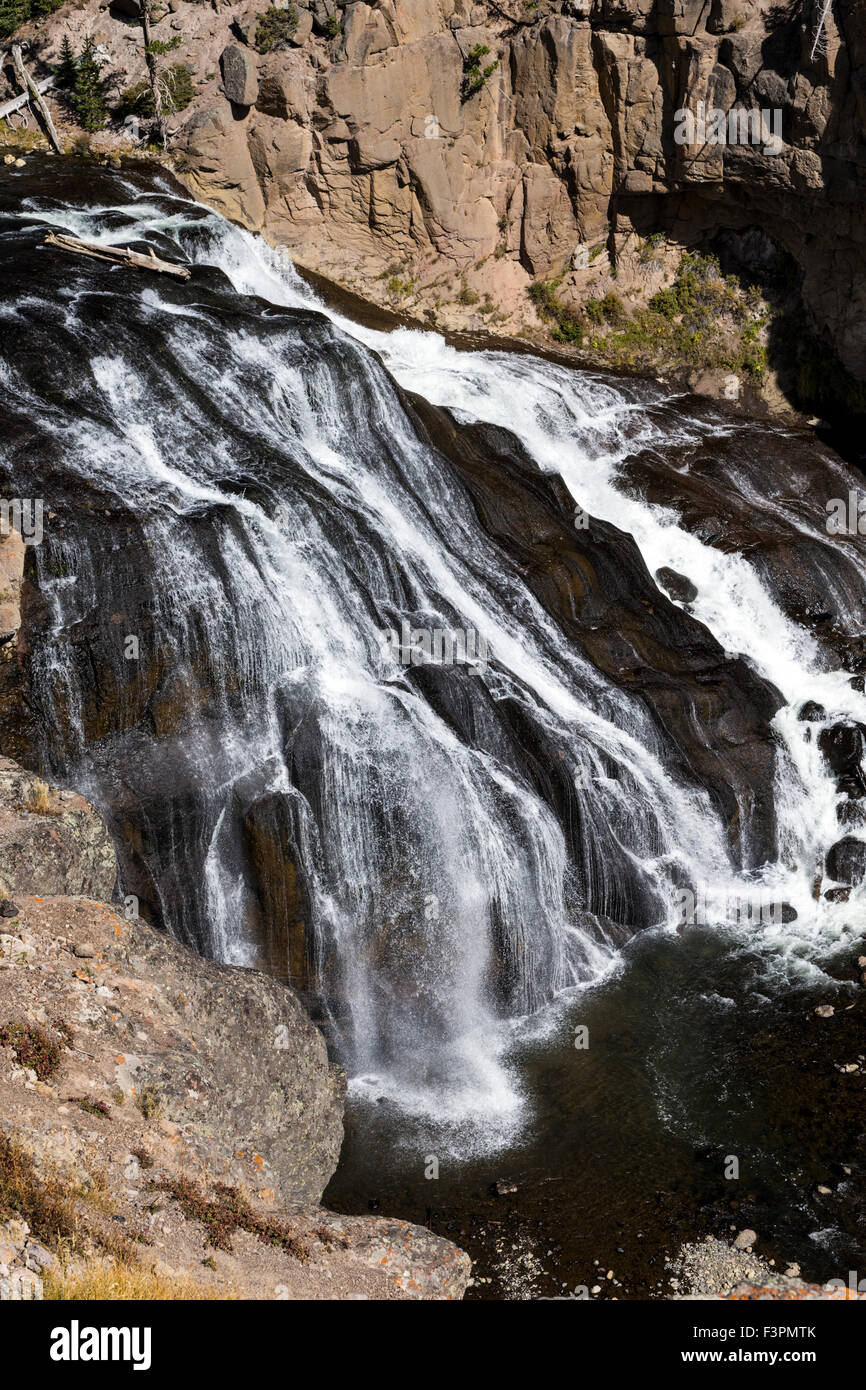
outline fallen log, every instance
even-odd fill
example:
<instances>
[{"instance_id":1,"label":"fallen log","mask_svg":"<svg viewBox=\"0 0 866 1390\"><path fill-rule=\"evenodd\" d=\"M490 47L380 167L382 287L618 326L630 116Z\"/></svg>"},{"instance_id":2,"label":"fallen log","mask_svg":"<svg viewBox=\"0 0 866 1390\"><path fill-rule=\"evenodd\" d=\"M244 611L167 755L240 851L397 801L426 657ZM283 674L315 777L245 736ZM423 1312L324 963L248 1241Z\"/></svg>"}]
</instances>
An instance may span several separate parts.
<instances>
[{"instance_id":1,"label":"fallen log","mask_svg":"<svg viewBox=\"0 0 866 1390\"><path fill-rule=\"evenodd\" d=\"M63 151L58 134L47 106L42 97L35 81L29 74L24 66L20 44L14 44L12 48L12 58L16 73L25 92L29 92L44 122L50 140L56 152L62 155Z\"/></svg>"},{"instance_id":2,"label":"fallen log","mask_svg":"<svg viewBox=\"0 0 866 1390\"><path fill-rule=\"evenodd\" d=\"M148 255L136 252L126 247L111 247L83 240L67 234L50 232L46 236L44 244L58 247L64 250L123 265L133 268L144 269L171 275L179 279L186 280L190 279L190 270L184 266L157 258L152 249Z\"/></svg>"},{"instance_id":3,"label":"fallen log","mask_svg":"<svg viewBox=\"0 0 866 1390\"><path fill-rule=\"evenodd\" d=\"M32 93L28 90L16 97L0 105L0 119L8 117L24 107L32 100ZM50 90L54 84L54 78L49 76L36 84L40 94Z\"/></svg>"}]
</instances>

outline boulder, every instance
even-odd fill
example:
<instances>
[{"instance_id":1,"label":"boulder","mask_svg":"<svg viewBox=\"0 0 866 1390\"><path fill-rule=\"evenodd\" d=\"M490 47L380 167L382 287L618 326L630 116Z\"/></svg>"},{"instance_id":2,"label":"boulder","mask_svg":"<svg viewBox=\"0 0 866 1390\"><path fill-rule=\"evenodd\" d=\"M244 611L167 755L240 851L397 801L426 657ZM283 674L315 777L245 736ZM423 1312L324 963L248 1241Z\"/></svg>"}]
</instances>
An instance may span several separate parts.
<instances>
[{"instance_id":1,"label":"boulder","mask_svg":"<svg viewBox=\"0 0 866 1390\"><path fill-rule=\"evenodd\" d=\"M804 703L798 713L797 717L800 722L823 722L826 717L826 711L821 704L813 700L809 700Z\"/></svg>"},{"instance_id":2,"label":"boulder","mask_svg":"<svg viewBox=\"0 0 866 1390\"><path fill-rule=\"evenodd\" d=\"M139 920L125 921L109 905L71 897L24 899L16 937L0 936L0 1023L44 1020L39 1043L54 1042L46 1083L22 1080L12 1030L0 1050L0 1163L8 1156L52 1174L52 1191L63 1189L71 1205L97 1180L101 1203L78 1202L76 1222L83 1252L64 1250L63 1277L98 1273L107 1222L112 1249L147 1250L146 1268L177 1284L176 1297L188 1297L192 1285L208 1296L254 1299L458 1299L472 1272L468 1256L443 1237L393 1217L343 1216L315 1205L336 1166L342 1137L343 1071L329 1063L323 1038L291 990L254 970L207 961ZM13 1218L0 1225L0 1299L41 1296L39 1280L55 1267L52 1233L43 1221L35 1241L26 1222ZM190 1202L219 1206L227 1219L218 1241Z\"/></svg>"},{"instance_id":3,"label":"boulder","mask_svg":"<svg viewBox=\"0 0 866 1390\"><path fill-rule=\"evenodd\" d=\"M258 94L258 79L256 58L249 50L236 44L229 44L223 51L220 60L223 90L227 99L234 105L248 107L255 104Z\"/></svg>"},{"instance_id":4,"label":"boulder","mask_svg":"<svg viewBox=\"0 0 866 1390\"><path fill-rule=\"evenodd\" d=\"M295 47L302 47L309 39L312 31L313 23L312 17L309 11L301 9L298 13L298 22L295 30L288 40L289 44Z\"/></svg>"},{"instance_id":5,"label":"boulder","mask_svg":"<svg viewBox=\"0 0 866 1390\"><path fill-rule=\"evenodd\" d=\"M698 589L688 578L668 567L662 567L655 572L655 578L660 587L674 600L681 603L691 603L697 598Z\"/></svg>"},{"instance_id":6,"label":"boulder","mask_svg":"<svg viewBox=\"0 0 866 1390\"><path fill-rule=\"evenodd\" d=\"M860 724L839 722L821 731L818 740L818 746L832 772L838 775L851 775L860 772L864 751L864 736L866 732Z\"/></svg>"},{"instance_id":7,"label":"boulder","mask_svg":"<svg viewBox=\"0 0 866 1390\"><path fill-rule=\"evenodd\" d=\"M834 844L828 852L826 858L826 872L828 877L838 883L853 886L860 883L866 875L866 841L847 836Z\"/></svg>"},{"instance_id":8,"label":"boulder","mask_svg":"<svg viewBox=\"0 0 866 1390\"><path fill-rule=\"evenodd\" d=\"M329 34L333 21L339 19L339 12L333 0L313 0L311 11L312 21L317 33L324 35Z\"/></svg>"}]
</instances>

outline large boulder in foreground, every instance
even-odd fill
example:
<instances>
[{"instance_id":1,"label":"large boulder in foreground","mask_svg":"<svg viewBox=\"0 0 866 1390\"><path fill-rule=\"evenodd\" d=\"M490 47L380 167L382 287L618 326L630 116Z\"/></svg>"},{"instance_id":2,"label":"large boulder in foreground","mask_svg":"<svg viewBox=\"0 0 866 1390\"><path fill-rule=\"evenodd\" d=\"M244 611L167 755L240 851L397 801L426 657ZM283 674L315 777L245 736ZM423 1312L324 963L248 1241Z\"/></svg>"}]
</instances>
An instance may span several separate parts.
<instances>
[{"instance_id":1,"label":"large boulder in foreground","mask_svg":"<svg viewBox=\"0 0 866 1390\"><path fill-rule=\"evenodd\" d=\"M337 1215L316 1204L336 1165L342 1138L344 1073L329 1064L323 1037L306 1015L293 991L257 971L207 961L139 920L127 921L110 906L81 898L18 896L18 917L0 923L0 1170L11 1155L19 1170L33 1164L33 1182L60 1182L75 1212L66 1219L75 1253L70 1280L116 1260L169 1282L175 1297L196 1296L295 1299L461 1298L469 1277L470 1259L448 1240L397 1219ZM33 1238L53 1249L50 1231L42 1230L39 1202L18 1212L31 1225ZM89 1188L100 1193L96 1204L81 1197Z\"/></svg>"},{"instance_id":2,"label":"large boulder in foreground","mask_svg":"<svg viewBox=\"0 0 866 1390\"><path fill-rule=\"evenodd\" d=\"M167 1135L184 1171L238 1184L271 1203L317 1202L336 1167L343 1136L344 1073L329 1063L324 1039L290 989L258 971L210 962L139 919L128 921L110 906L72 897L28 897L16 894L17 917L0 922L0 1030L12 1021L64 1023L75 1041L71 1051L64 1046L58 1077L61 1091L107 1103L113 1117L112 1136L131 1118L160 1139ZM34 974L37 961L47 968Z\"/></svg>"},{"instance_id":3,"label":"large boulder in foreground","mask_svg":"<svg viewBox=\"0 0 866 1390\"><path fill-rule=\"evenodd\" d=\"M13 897L19 893L39 895L80 894L105 899L113 897L117 875L116 855L105 823L99 812L79 794L51 787L7 758L0 758L0 897Z\"/></svg>"}]
</instances>

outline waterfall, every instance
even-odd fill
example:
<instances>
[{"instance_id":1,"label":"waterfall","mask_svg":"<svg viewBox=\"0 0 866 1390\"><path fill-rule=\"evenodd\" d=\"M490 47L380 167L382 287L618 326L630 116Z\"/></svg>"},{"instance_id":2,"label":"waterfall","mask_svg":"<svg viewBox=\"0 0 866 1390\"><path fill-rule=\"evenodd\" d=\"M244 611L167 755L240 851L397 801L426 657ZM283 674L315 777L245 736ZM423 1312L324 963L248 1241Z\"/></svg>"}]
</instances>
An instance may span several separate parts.
<instances>
[{"instance_id":1,"label":"waterfall","mask_svg":"<svg viewBox=\"0 0 866 1390\"><path fill-rule=\"evenodd\" d=\"M831 542L807 508L760 491L761 431L643 383L613 381L518 353L457 351L432 332L367 330L328 310L268 244L163 186L115 178L104 176L100 199L31 197L2 211L0 243L13 241L23 269L3 309L1 372L12 429L0 457L10 488L43 495L55 518L34 554L41 606L32 648L41 755L49 770L92 797L106 812L121 855L121 888L171 932L200 950L243 965L265 964L292 980L325 1021L358 1089L445 1121L483 1124L491 1141L521 1119L521 1089L506 1060L508 1020L530 1014L559 992L600 979L633 929L676 927L682 884L701 885L717 914L731 894L765 892L798 914L761 932L762 949L808 958L862 912L862 889L845 906L813 898L815 866L838 834L835 786L797 709L809 698L852 720L866 720L866 702L816 636L784 609L767 569L687 528L674 501L650 500L627 474L626 460L655 455L662 471L726 435L743 459L726 484L757 515L769 508L819 551ZM633 537L650 573L668 565L697 586L691 615L783 698L773 723L778 854L765 863L742 826L737 849L707 788L671 769L666 742L643 700L606 674L568 636L482 525L465 488L413 418L407 390L469 423L509 429L545 475L561 475L577 508ZM39 242L47 225L110 244L143 241L201 268L187 287L64 260L52 281ZM531 776L518 729L545 763L564 768L572 811L565 819ZM836 602L846 605L866 574L866 550L851 539ZM847 471L828 456L825 476L846 495Z\"/></svg>"}]
</instances>

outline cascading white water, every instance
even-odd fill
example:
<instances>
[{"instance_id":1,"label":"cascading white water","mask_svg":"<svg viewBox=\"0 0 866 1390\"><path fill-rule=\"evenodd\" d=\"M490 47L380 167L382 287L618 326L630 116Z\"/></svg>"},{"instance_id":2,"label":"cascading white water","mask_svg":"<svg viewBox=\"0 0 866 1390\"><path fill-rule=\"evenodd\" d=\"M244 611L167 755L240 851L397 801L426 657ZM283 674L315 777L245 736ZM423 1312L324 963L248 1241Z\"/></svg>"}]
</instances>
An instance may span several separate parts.
<instances>
[{"instance_id":1,"label":"cascading white water","mask_svg":"<svg viewBox=\"0 0 866 1390\"><path fill-rule=\"evenodd\" d=\"M232 855L231 806L234 786L256 768L265 791L294 795L283 731L315 718L319 753L314 798L299 803L299 833L312 894L318 965L335 953L348 1012L356 1087L447 1122L481 1121L486 1143L495 1143L520 1116L520 1089L502 1060L503 1032L487 981L493 933L501 923L520 964L523 1011L536 1009L549 994L598 977L615 959L615 949L575 924L564 836L548 806L502 762L464 744L381 650L381 633L400 612L423 613L434 626L477 632L491 653L489 669L478 675L496 699L517 699L578 772L598 852L612 872L625 860L655 903L657 924L676 925L675 869L722 900L741 889L710 799L669 776L644 706L614 687L573 648L516 575L507 575L469 507L410 427L391 382L364 350L372 347L398 383L467 419L501 425L516 433L543 471L561 473L579 506L633 535L651 572L664 564L689 576L699 590L692 610L728 651L744 653L789 701L775 721L789 754L780 760L777 797L782 833L780 861L764 871L760 886L795 905L798 921L761 933L766 950L811 948L863 912L860 889L845 910L812 899L813 864L837 835L834 782L794 716L805 697L862 720L866 703L841 672L825 671L813 639L784 615L747 559L718 551L684 530L675 512L627 494L618 481L618 463L637 448L670 446L670 424L652 416L661 389L607 383L528 356L458 352L433 333L367 330L328 311L267 243L174 196L111 209L31 209L28 216L110 244L158 233L175 241L194 262L218 266L242 296L328 313L336 332L311 369L302 342L286 330L258 337L227 319L216 342L206 311L166 303L158 288L141 283L140 310L163 322L170 311L174 372L219 406L240 436L292 462L299 475L274 486L276 508L225 483L242 472L236 438L214 435L210 417L163 372L162 395L120 343L97 344L80 329L100 409L88 420L56 418L71 469L124 499L141 518L162 584L155 624L182 670L193 623L205 623L218 687L236 681L263 694L242 717L224 701L218 755L200 726L183 756L205 773L201 884L212 951L237 962L253 959L244 929L245 887ZM193 522L214 509L226 511L218 572L205 555ZM61 630L76 602L66 581L43 578ZM99 577L85 551L69 554L79 593L98 594ZM705 426L684 414L676 425L683 439L698 441ZM604 882L591 885L594 910L609 911ZM346 362L362 388L346 393ZM93 771L89 790L104 801L101 778ZM71 290L63 312L75 322L76 294ZM618 780L606 775L604 758L624 770ZM7 388L22 399L27 389L12 376ZM76 751L84 774L89 756L83 744Z\"/></svg>"},{"instance_id":2,"label":"cascading white water","mask_svg":"<svg viewBox=\"0 0 866 1390\"><path fill-rule=\"evenodd\" d=\"M726 650L744 655L786 698L774 722L789 756L777 777L776 801L780 824L780 860L763 874L766 887L797 907L799 928L786 927L783 936L813 936L819 925L833 935L845 922L866 925L866 897L859 893L843 914L813 900L814 869L838 834L837 794L833 778L795 713L803 701L816 700L837 716L866 721L866 697L850 686L848 672L828 669L810 633L785 615L745 556L721 552L684 529L675 510L629 495L619 483L618 466L625 455L641 449L669 448L673 441L669 414L662 429L652 418L652 405L668 394L645 383L616 385L528 355L499 352L468 352L451 347L436 333L411 329L384 331L367 328L330 309L295 271L285 255L250 233L216 226L207 253L240 290L281 304L315 307L378 353L394 377L407 389L454 412L458 418L493 423L516 433L543 471L561 474L579 507L633 535L651 573L665 566L690 577L699 592L690 609ZM775 497L771 508L819 544L829 544L827 531ZM846 496L851 479L827 459L828 496ZM833 539L846 547L866 586L866 549L858 538ZM711 901L721 905L738 894L735 882L723 879L707 887ZM700 442L702 425L681 414L676 426L681 442ZM741 425L720 415L712 421L713 434L737 433ZM768 500L750 488L746 499L760 512L768 509Z\"/></svg>"}]
</instances>

